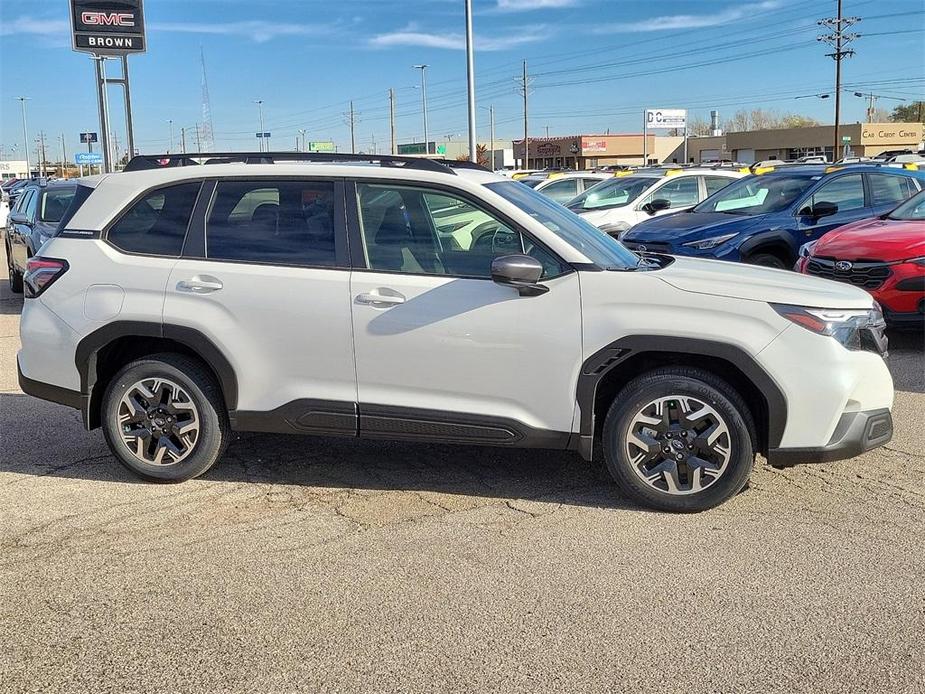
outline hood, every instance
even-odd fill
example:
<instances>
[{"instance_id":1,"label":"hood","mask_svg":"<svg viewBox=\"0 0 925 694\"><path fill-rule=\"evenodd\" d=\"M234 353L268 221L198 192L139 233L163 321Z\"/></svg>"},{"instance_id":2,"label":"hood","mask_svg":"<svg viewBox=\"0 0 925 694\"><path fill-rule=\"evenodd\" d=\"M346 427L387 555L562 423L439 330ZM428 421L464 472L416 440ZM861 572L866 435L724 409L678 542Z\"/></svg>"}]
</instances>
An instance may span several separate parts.
<instances>
[{"instance_id":1,"label":"hood","mask_svg":"<svg viewBox=\"0 0 925 694\"><path fill-rule=\"evenodd\" d=\"M750 231L764 223L767 215L744 216L713 212L691 212L673 213L652 218L641 222L632 228L626 237L626 241L641 242L672 241L688 238L697 239L737 232Z\"/></svg>"},{"instance_id":2,"label":"hood","mask_svg":"<svg viewBox=\"0 0 925 694\"><path fill-rule=\"evenodd\" d=\"M619 207L605 208L594 210L583 210L577 213L583 219L596 226L607 223L616 223L622 221L627 221L629 216L625 214L627 210L631 210L630 206L623 206Z\"/></svg>"},{"instance_id":3,"label":"hood","mask_svg":"<svg viewBox=\"0 0 925 694\"><path fill-rule=\"evenodd\" d=\"M925 255L925 220L894 220L875 218L860 221L835 229L822 237L812 251L813 255L841 260L862 261L897 261Z\"/></svg>"},{"instance_id":4,"label":"hood","mask_svg":"<svg viewBox=\"0 0 925 694\"><path fill-rule=\"evenodd\" d=\"M672 264L654 273L661 279L677 289L688 292L757 301L820 308L870 308L873 299L863 290L848 284L827 280L786 270L779 270L725 261L677 257Z\"/></svg>"}]
</instances>

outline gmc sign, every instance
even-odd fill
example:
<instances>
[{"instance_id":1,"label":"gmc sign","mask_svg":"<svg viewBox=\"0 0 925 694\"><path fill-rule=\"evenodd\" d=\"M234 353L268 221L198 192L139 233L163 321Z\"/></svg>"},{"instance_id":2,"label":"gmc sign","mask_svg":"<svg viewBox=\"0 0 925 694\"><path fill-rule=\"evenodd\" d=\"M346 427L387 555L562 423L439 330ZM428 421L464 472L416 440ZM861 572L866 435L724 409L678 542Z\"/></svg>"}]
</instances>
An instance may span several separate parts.
<instances>
[{"instance_id":1,"label":"gmc sign","mask_svg":"<svg viewBox=\"0 0 925 694\"><path fill-rule=\"evenodd\" d=\"M108 56L117 56L146 51L146 46L143 13L143 0L70 0L73 47L76 51Z\"/></svg>"}]
</instances>

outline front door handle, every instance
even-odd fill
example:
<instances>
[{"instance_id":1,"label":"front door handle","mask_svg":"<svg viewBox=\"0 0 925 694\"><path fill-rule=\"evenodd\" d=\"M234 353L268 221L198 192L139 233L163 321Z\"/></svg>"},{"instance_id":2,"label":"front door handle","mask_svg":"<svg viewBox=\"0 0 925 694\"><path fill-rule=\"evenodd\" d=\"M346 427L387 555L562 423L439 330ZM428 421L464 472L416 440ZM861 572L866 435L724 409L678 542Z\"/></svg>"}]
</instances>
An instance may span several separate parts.
<instances>
[{"instance_id":1,"label":"front door handle","mask_svg":"<svg viewBox=\"0 0 925 694\"><path fill-rule=\"evenodd\" d=\"M387 306L403 304L405 301L405 297L399 294L380 294L377 289L372 292L359 294L356 298L357 303L375 306Z\"/></svg>"},{"instance_id":2,"label":"front door handle","mask_svg":"<svg viewBox=\"0 0 925 694\"><path fill-rule=\"evenodd\" d=\"M223 283L215 277L204 275L197 275L190 279L178 282L177 286L177 290L199 294L205 294L217 291L223 289Z\"/></svg>"}]
</instances>

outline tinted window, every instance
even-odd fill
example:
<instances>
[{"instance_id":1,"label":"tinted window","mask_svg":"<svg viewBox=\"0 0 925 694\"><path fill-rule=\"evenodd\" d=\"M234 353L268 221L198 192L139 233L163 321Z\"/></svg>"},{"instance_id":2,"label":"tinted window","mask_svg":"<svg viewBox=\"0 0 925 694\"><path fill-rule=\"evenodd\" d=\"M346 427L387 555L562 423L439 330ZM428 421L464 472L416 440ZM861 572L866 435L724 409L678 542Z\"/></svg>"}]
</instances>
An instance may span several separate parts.
<instances>
[{"instance_id":1,"label":"tinted window","mask_svg":"<svg viewBox=\"0 0 925 694\"><path fill-rule=\"evenodd\" d=\"M706 187L706 192L707 196L711 195L721 189L732 183L735 179L730 177L710 176L705 176L704 179Z\"/></svg>"},{"instance_id":2,"label":"tinted window","mask_svg":"<svg viewBox=\"0 0 925 694\"><path fill-rule=\"evenodd\" d=\"M556 258L517 231L467 201L447 193L413 188L357 184L358 200L366 258L370 269L417 274L430 274L490 278L492 260L498 256L525 253L539 260L544 266L544 278L560 274L565 270ZM530 190L518 183L513 183L523 190Z\"/></svg>"},{"instance_id":3,"label":"tinted window","mask_svg":"<svg viewBox=\"0 0 925 694\"><path fill-rule=\"evenodd\" d=\"M818 181L818 177L777 174L775 175L754 175L739 179L705 200L693 209L697 212L720 212L739 215L757 215L782 211L798 201L805 192Z\"/></svg>"},{"instance_id":4,"label":"tinted window","mask_svg":"<svg viewBox=\"0 0 925 694\"><path fill-rule=\"evenodd\" d=\"M864 208L864 192L861 174L852 174L839 177L825 184L813 194L811 204L815 205L821 202L836 204L839 212Z\"/></svg>"},{"instance_id":5,"label":"tinted window","mask_svg":"<svg viewBox=\"0 0 925 694\"><path fill-rule=\"evenodd\" d=\"M17 212L23 212L27 206L34 193L33 189L29 189L19 195L14 205L12 211Z\"/></svg>"},{"instance_id":6,"label":"tinted window","mask_svg":"<svg viewBox=\"0 0 925 694\"><path fill-rule=\"evenodd\" d=\"M925 220L925 192L921 192L900 205L889 214L889 218L899 220Z\"/></svg>"},{"instance_id":7,"label":"tinted window","mask_svg":"<svg viewBox=\"0 0 925 694\"><path fill-rule=\"evenodd\" d=\"M556 181L543 188L539 192L560 203L565 202L575 197L578 193L578 178L569 178Z\"/></svg>"},{"instance_id":8,"label":"tinted window","mask_svg":"<svg viewBox=\"0 0 925 694\"><path fill-rule=\"evenodd\" d=\"M334 183L325 181L262 181L235 181L219 183L206 228L206 254L207 258L305 266L336 266L334 210Z\"/></svg>"},{"instance_id":9,"label":"tinted window","mask_svg":"<svg viewBox=\"0 0 925 694\"><path fill-rule=\"evenodd\" d=\"M38 199L40 196L39 191L32 189L28 193L29 197L24 203L23 210L25 214L30 221L34 221L36 219L36 215Z\"/></svg>"},{"instance_id":10,"label":"tinted window","mask_svg":"<svg viewBox=\"0 0 925 694\"><path fill-rule=\"evenodd\" d=\"M201 185L198 181L158 189L147 194L130 208L108 232L108 240L119 248L128 252L157 255L176 256L180 254L191 215Z\"/></svg>"},{"instance_id":11,"label":"tinted window","mask_svg":"<svg viewBox=\"0 0 925 694\"><path fill-rule=\"evenodd\" d=\"M646 190L659 181L658 177L636 176L619 177L607 179L589 188L582 194L569 203L569 209L577 212L598 209L605 209L621 207L627 205L635 200Z\"/></svg>"},{"instance_id":12,"label":"tinted window","mask_svg":"<svg viewBox=\"0 0 925 694\"><path fill-rule=\"evenodd\" d=\"M49 188L43 197L40 219L45 222L54 223L60 222L71 203L74 197L76 190L76 186L65 186L63 187Z\"/></svg>"},{"instance_id":13,"label":"tinted window","mask_svg":"<svg viewBox=\"0 0 925 694\"><path fill-rule=\"evenodd\" d=\"M869 174L868 178L870 185L872 200L872 205L897 204L911 195L910 187L911 179L900 176L896 176L881 174Z\"/></svg>"},{"instance_id":14,"label":"tinted window","mask_svg":"<svg viewBox=\"0 0 925 694\"><path fill-rule=\"evenodd\" d=\"M643 204L656 199L665 199L671 203L671 208L680 208L695 205L699 200L699 189L697 176L686 176L669 181L646 197Z\"/></svg>"}]
</instances>

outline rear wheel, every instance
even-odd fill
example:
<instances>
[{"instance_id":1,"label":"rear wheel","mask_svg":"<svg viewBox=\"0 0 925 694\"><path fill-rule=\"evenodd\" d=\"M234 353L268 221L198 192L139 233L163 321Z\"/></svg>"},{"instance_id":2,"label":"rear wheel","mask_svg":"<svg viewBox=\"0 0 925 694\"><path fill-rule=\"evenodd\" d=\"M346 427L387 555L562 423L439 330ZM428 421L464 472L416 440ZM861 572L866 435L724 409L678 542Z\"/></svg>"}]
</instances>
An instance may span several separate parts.
<instances>
[{"instance_id":1,"label":"rear wheel","mask_svg":"<svg viewBox=\"0 0 925 694\"><path fill-rule=\"evenodd\" d=\"M11 291L15 293L23 293L24 289L23 280L23 275L15 269L10 249L7 246L6 250L8 270L8 278Z\"/></svg>"},{"instance_id":2,"label":"rear wheel","mask_svg":"<svg viewBox=\"0 0 925 694\"><path fill-rule=\"evenodd\" d=\"M754 429L748 408L735 390L721 379L706 371L680 367L667 367L644 374L627 384L615 398L606 417L602 441L608 470L624 494L647 506L666 511L693 512L705 510L726 501L745 486L754 464Z\"/></svg>"},{"instance_id":3,"label":"rear wheel","mask_svg":"<svg viewBox=\"0 0 925 694\"><path fill-rule=\"evenodd\" d=\"M140 476L156 481L177 482L197 477L207 471L220 457L227 445L229 426L221 392L213 377L200 362L182 355L165 353L143 358L127 365L110 381L103 399L102 422L105 436L111 450L121 463Z\"/></svg>"},{"instance_id":4,"label":"rear wheel","mask_svg":"<svg viewBox=\"0 0 925 694\"><path fill-rule=\"evenodd\" d=\"M788 269L788 266L785 260L776 255L769 253L757 253L746 258L746 262L749 264L779 269Z\"/></svg>"}]
</instances>

